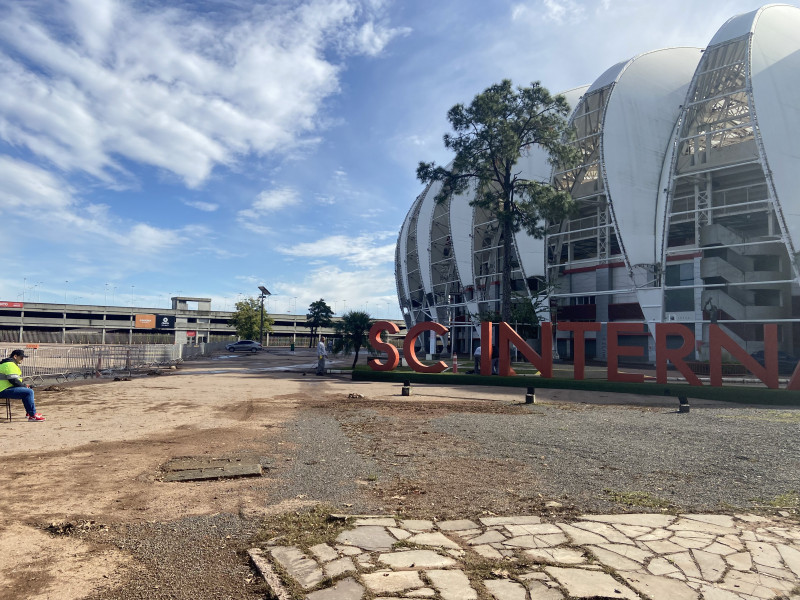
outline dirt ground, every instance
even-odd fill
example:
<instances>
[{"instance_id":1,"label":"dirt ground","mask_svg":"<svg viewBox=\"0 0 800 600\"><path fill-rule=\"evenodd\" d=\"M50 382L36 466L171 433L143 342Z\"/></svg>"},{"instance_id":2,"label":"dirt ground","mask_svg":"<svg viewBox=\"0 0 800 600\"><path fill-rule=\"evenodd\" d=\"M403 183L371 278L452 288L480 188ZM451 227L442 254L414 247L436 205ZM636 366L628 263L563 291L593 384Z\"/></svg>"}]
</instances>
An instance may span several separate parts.
<instances>
[{"instance_id":1,"label":"dirt ground","mask_svg":"<svg viewBox=\"0 0 800 600\"><path fill-rule=\"evenodd\" d=\"M45 423L27 423L20 403L13 406L13 422L0 424L0 599L44 599L225 598L250 600L264 597L264 587L249 569L246 553L263 517L307 507L326 495L338 510L371 510L440 518L493 512L546 510L547 495L521 491L520 478L535 486L537 474L512 457L480 458L481 448L429 428L426 420L433 415L464 413L512 415L530 410L521 403L520 390L464 389L446 398L421 394L402 399L396 384L357 384L344 377L314 378L311 354L301 351L206 359L185 363L177 370L120 381L79 382L36 390L37 409L48 417ZM162 482L164 464L176 457L205 457L256 461L265 467L264 477L181 483ZM325 456L304 457L300 430L292 429L301 414L331 416L352 450L353 467L329 464L337 472L324 474ZM282 373L274 368L305 363L307 372ZM319 475L320 494L311 491Z\"/></svg>"}]
</instances>

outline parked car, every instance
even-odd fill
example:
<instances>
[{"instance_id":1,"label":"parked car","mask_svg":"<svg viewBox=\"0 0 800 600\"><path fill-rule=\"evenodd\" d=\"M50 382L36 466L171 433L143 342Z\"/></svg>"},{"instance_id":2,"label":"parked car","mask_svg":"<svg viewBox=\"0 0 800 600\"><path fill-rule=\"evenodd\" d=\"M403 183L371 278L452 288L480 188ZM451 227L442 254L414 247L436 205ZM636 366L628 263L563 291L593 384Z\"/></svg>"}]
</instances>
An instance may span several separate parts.
<instances>
[{"instance_id":1,"label":"parked car","mask_svg":"<svg viewBox=\"0 0 800 600\"><path fill-rule=\"evenodd\" d=\"M226 347L227 351L232 352L242 351L255 353L262 350L262 345L258 342L250 340L241 340L234 343L228 344Z\"/></svg>"},{"instance_id":2,"label":"parked car","mask_svg":"<svg viewBox=\"0 0 800 600\"><path fill-rule=\"evenodd\" d=\"M778 351L778 369L780 374L786 374L791 375L794 371L798 363L798 359L795 357L783 351ZM755 359L758 363L764 366L765 362L764 357L764 351L762 350L751 354L751 357Z\"/></svg>"}]
</instances>

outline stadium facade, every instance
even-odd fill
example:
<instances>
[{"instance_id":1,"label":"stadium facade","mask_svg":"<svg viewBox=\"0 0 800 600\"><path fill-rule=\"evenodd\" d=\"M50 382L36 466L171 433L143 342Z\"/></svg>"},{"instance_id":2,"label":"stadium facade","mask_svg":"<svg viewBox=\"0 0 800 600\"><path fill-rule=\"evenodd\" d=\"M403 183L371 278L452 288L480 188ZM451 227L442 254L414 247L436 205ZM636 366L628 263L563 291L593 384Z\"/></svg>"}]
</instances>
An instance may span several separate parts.
<instances>
[{"instance_id":1,"label":"stadium facade","mask_svg":"<svg viewBox=\"0 0 800 600\"><path fill-rule=\"evenodd\" d=\"M660 322L680 322L694 329L697 358L706 358L709 322L715 321L750 354L763 349L763 323L779 324L779 349L790 354L800 352L800 192L794 178L800 155L800 9L787 5L771 5L728 19L705 48L672 48L647 52L612 66L591 84L564 93L573 109L570 120L583 163L568 170L552 169L543 151L535 151L519 160L521 174L571 192L578 212L565 221L547 223L545 239L535 239L521 232L514 236L511 283L514 303L531 303L545 292L550 296L540 307L540 318L556 322L556 350L561 358L570 358L574 350L569 331L558 331L557 322L578 321L644 323L646 333L626 335L621 343L644 347L643 361L652 362L654 325ZM502 241L497 219L470 204L475 189L437 205L434 199L440 184L432 183L416 198L402 225L396 249L396 276L398 296L407 326L433 320L451 328L442 349L432 336L427 339L431 353L441 350L470 355L478 339L477 323L500 311ZM586 358L606 359L605 327L586 339Z\"/></svg>"}]
</instances>

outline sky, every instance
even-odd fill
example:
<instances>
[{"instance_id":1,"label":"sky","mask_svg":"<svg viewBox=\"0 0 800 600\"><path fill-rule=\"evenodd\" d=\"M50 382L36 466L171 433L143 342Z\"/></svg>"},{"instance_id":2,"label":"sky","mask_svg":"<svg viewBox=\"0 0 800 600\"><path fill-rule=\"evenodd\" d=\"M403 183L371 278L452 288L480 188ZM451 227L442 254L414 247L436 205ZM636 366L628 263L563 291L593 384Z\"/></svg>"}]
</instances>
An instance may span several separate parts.
<instances>
[{"instance_id":1,"label":"sky","mask_svg":"<svg viewBox=\"0 0 800 600\"><path fill-rule=\"evenodd\" d=\"M0 301L49 302L166 308L172 296L211 297L213 310L232 310L239 299L258 296L259 284L271 291L265 307L271 313L306 314L310 303L322 298L336 311L365 310L377 318L400 318L394 274L394 248L405 215L423 187L414 177L418 161L450 162L441 138L448 130L446 110L506 78L521 86L537 80L554 93L590 83L609 67L644 52L671 46L704 46L730 16L755 9L762 3L742 0L450 0L185 0L0 0L0 214L5 225L5 268L0 276Z\"/></svg>"}]
</instances>

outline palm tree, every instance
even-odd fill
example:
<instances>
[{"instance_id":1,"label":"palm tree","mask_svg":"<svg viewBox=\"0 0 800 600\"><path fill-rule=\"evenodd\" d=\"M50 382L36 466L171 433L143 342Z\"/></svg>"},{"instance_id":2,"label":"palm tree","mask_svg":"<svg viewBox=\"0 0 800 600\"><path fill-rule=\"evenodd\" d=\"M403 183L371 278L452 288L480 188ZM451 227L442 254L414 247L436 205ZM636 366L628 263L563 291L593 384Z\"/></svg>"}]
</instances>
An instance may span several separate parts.
<instances>
[{"instance_id":1,"label":"palm tree","mask_svg":"<svg viewBox=\"0 0 800 600\"><path fill-rule=\"evenodd\" d=\"M355 351L355 358L352 367L355 368L358 360L360 348L367 346L368 333L373 324L369 314L363 311L350 311L342 316L341 321L335 323L335 329L338 337L335 348L336 352L344 351L346 354L353 350Z\"/></svg>"}]
</instances>

